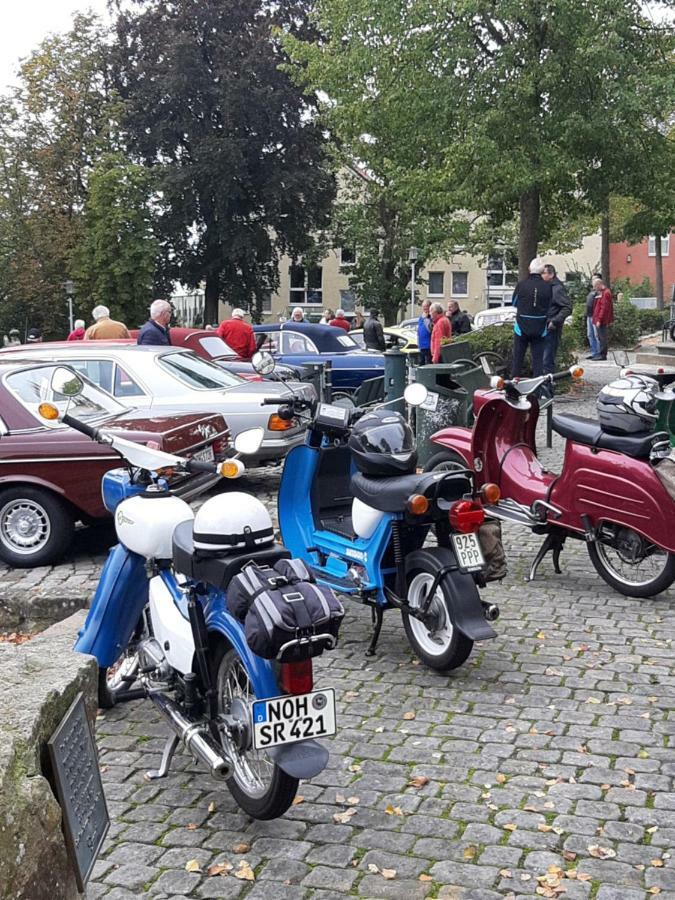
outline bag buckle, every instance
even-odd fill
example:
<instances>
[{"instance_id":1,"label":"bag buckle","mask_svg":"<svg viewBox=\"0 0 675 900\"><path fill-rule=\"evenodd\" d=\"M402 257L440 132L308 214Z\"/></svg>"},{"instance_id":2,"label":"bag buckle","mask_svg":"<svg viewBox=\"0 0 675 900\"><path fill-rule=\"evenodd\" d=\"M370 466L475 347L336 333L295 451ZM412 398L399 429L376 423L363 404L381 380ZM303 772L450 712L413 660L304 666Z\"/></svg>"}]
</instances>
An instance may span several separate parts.
<instances>
[{"instance_id":1,"label":"bag buckle","mask_svg":"<svg viewBox=\"0 0 675 900\"><path fill-rule=\"evenodd\" d=\"M304 601L304 597L302 593L298 592L291 592L289 593L282 593L284 600L289 603L298 602Z\"/></svg>"}]
</instances>

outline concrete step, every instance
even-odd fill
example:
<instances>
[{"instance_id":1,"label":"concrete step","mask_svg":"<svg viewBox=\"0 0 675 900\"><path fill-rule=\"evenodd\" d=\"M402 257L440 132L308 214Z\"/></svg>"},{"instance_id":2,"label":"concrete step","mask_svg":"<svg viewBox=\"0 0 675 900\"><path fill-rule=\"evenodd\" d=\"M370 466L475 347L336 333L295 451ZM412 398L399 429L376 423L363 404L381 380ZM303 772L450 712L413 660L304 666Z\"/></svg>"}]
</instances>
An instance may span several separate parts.
<instances>
[{"instance_id":1,"label":"concrete step","mask_svg":"<svg viewBox=\"0 0 675 900\"><path fill-rule=\"evenodd\" d=\"M675 365L675 354L647 352L644 350L636 352L636 363L652 366L667 367Z\"/></svg>"}]
</instances>

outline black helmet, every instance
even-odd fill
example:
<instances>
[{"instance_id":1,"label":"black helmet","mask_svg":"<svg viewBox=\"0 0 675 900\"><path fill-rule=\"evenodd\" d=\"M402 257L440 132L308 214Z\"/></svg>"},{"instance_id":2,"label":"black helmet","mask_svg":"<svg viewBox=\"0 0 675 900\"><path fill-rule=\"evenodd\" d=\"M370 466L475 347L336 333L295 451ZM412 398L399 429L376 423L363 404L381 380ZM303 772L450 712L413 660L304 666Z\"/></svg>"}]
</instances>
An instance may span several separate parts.
<instances>
[{"instance_id":1,"label":"black helmet","mask_svg":"<svg viewBox=\"0 0 675 900\"><path fill-rule=\"evenodd\" d=\"M415 473L417 456L413 432L403 416L390 410L380 409L368 413L355 424L348 442L356 467L361 474L372 476L389 477Z\"/></svg>"}]
</instances>

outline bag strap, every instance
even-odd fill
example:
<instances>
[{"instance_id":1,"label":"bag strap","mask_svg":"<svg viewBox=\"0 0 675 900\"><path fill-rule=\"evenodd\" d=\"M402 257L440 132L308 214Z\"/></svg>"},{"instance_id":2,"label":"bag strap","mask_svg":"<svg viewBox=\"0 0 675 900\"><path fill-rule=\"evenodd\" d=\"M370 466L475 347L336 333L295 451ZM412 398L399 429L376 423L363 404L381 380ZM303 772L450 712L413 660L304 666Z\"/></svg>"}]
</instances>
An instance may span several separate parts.
<instances>
[{"instance_id":1,"label":"bag strap","mask_svg":"<svg viewBox=\"0 0 675 900\"><path fill-rule=\"evenodd\" d=\"M314 630L314 626L307 606L307 602L304 594L300 591L282 591L280 593L286 603L292 604L298 630L304 631L309 630Z\"/></svg>"}]
</instances>

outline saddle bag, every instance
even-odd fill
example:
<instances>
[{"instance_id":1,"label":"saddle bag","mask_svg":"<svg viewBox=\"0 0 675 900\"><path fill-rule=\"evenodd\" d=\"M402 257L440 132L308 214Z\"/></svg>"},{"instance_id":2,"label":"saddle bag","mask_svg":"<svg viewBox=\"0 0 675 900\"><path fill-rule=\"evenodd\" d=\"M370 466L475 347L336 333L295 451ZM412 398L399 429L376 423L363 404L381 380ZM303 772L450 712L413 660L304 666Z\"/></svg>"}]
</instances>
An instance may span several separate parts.
<instances>
[{"instance_id":1,"label":"saddle bag","mask_svg":"<svg viewBox=\"0 0 675 900\"><path fill-rule=\"evenodd\" d=\"M335 646L344 613L342 605L331 590L315 583L301 560L280 560L272 568L249 563L230 583L227 596L228 607L233 615L243 622L248 645L253 652L266 659L279 658L286 662L298 661L311 658Z\"/></svg>"}]
</instances>

